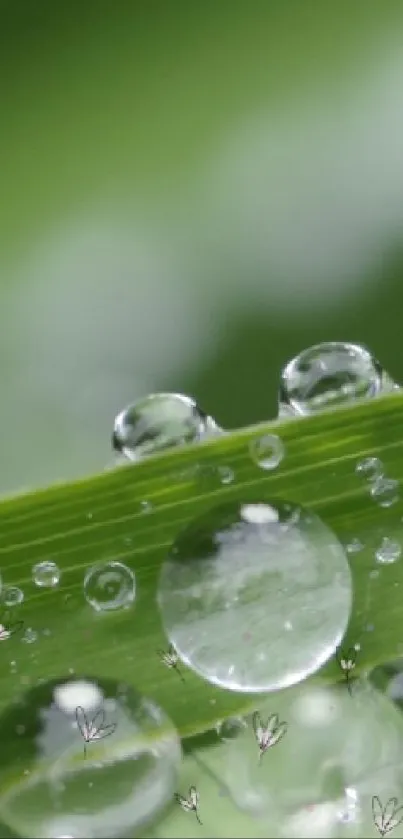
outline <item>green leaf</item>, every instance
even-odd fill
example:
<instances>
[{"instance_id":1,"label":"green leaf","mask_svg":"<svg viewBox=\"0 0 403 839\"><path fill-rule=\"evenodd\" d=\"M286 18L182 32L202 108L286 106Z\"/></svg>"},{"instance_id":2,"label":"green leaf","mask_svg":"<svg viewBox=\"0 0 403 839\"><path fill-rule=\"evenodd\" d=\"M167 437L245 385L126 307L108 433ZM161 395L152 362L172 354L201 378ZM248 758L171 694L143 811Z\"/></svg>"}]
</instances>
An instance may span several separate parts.
<instances>
[{"instance_id":1,"label":"green leaf","mask_svg":"<svg viewBox=\"0 0 403 839\"><path fill-rule=\"evenodd\" d=\"M355 472L356 462L367 455L380 457L390 478L403 478L403 394L398 393L306 419L267 423L230 433L205 443L176 450L81 481L4 500L0 505L0 549L3 584L20 586L24 592L24 601L14 614L37 633L37 640L29 645L17 634L0 644L0 708L5 707L18 693L42 680L73 675L111 678L132 683L143 693L155 699L166 710L183 738L208 729L225 716L246 712L256 704L256 698L218 690L186 670L186 688L174 672L162 666L156 651L167 646L156 604L156 589L161 564L172 541L187 522L209 507L229 499L268 500L275 498L297 502L316 510L344 543L356 536L365 542L365 550L350 557L354 584L354 608L346 643L362 642L358 666L365 669L399 655L403 650L400 627L403 561L382 568L377 579L368 575L374 564L374 550L383 535L402 538L401 502L385 509L376 504ZM83 576L91 564L106 559L121 559L136 572L137 596L133 609L97 615L83 597ZM285 456L277 468L269 472L260 468L250 455L250 442L267 431L278 434L285 447ZM38 589L32 579L32 565L52 558L62 570L61 583L54 589ZM314 677L322 681L336 681L341 674L334 660ZM221 482L218 466L233 469L234 479L229 485ZM152 509L142 509L145 500ZM375 630L364 629L369 622Z\"/></svg>"}]
</instances>

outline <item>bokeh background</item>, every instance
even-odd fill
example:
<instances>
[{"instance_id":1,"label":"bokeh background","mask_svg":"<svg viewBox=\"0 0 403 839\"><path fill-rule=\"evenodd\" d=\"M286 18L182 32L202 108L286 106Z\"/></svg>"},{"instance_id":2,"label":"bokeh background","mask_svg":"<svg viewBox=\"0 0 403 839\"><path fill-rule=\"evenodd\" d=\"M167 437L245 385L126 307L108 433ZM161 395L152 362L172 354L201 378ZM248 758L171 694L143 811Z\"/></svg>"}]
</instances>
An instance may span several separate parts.
<instances>
[{"instance_id":1,"label":"bokeh background","mask_svg":"<svg viewBox=\"0 0 403 839\"><path fill-rule=\"evenodd\" d=\"M403 381L401 349L403 290L403 7L401 0L218 0L68 0L0 0L0 361L1 389L0 492L16 491L103 469L111 460L110 437L114 414L129 402L150 391L173 390L191 394L226 427L235 427L276 416L279 372L284 362L304 347L325 339L366 342L397 381Z\"/></svg>"}]
</instances>

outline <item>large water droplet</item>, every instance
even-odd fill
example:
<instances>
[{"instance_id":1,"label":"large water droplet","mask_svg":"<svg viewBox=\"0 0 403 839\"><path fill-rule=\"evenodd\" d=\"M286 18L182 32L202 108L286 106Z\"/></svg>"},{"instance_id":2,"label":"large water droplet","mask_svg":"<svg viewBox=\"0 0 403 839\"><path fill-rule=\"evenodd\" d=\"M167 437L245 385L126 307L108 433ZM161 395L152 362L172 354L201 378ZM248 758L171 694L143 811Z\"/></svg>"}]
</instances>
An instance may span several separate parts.
<instances>
[{"instance_id":1,"label":"large water droplet","mask_svg":"<svg viewBox=\"0 0 403 839\"><path fill-rule=\"evenodd\" d=\"M291 360L284 368L281 375L280 392L280 406L291 408L297 414L310 414L364 397L373 397L380 392L382 385L382 369L379 363L368 350L359 345L339 342L327 342L310 347Z\"/></svg>"},{"instance_id":2,"label":"large water droplet","mask_svg":"<svg viewBox=\"0 0 403 839\"><path fill-rule=\"evenodd\" d=\"M0 718L0 734L2 746L0 757L0 821L21 837L96 837L103 838L124 835L144 835L144 826L171 798L177 786L177 773L181 757L180 741L172 723L156 705L138 695L132 687L109 681L71 679L64 683L60 681L49 682L28 692L18 704L11 705ZM84 752L85 723L90 721L103 737L90 739ZM25 726L24 735L17 735L17 728L20 724Z\"/></svg>"},{"instance_id":3,"label":"large water droplet","mask_svg":"<svg viewBox=\"0 0 403 839\"><path fill-rule=\"evenodd\" d=\"M125 408L115 419L112 443L115 450L122 453L128 458L135 461L161 450L171 447L199 441L207 435L216 433L220 430L213 419L205 414L193 399L184 395L171 393L160 393L150 395Z\"/></svg>"},{"instance_id":4,"label":"large water droplet","mask_svg":"<svg viewBox=\"0 0 403 839\"><path fill-rule=\"evenodd\" d=\"M252 457L261 468L268 470L276 468L282 459L285 451L284 446L279 437L275 435L268 434L252 440L249 447Z\"/></svg>"},{"instance_id":5,"label":"large water droplet","mask_svg":"<svg viewBox=\"0 0 403 839\"><path fill-rule=\"evenodd\" d=\"M378 562L385 564L393 563L400 558L402 551L401 545L396 541L388 537L384 537L376 551L376 558Z\"/></svg>"},{"instance_id":6,"label":"large water droplet","mask_svg":"<svg viewBox=\"0 0 403 839\"><path fill-rule=\"evenodd\" d=\"M13 607L21 603L24 599L24 593L19 587L15 586L7 586L3 591L1 599L5 606L9 607Z\"/></svg>"},{"instance_id":7,"label":"large water droplet","mask_svg":"<svg viewBox=\"0 0 403 839\"><path fill-rule=\"evenodd\" d=\"M55 587L59 582L61 574L60 570L55 562L51 561L43 561L33 566L32 572L33 578L36 585L40 587Z\"/></svg>"},{"instance_id":8,"label":"large water droplet","mask_svg":"<svg viewBox=\"0 0 403 839\"><path fill-rule=\"evenodd\" d=\"M135 576L129 567L118 561L112 561L102 562L90 568L86 573L84 580L84 594L86 599L95 610L100 611L116 610L127 607L135 600Z\"/></svg>"},{"instance_id":9,"label":"large water droplet","mask_svg":"<svg viewBox=\"0 0 403 839\"><path fill-rule=\"evenodd\" d=\"M292 504L277 502L268 504L266 521L263 514L264 504L260 501L255 505L249 501L242 504L231 502L209 511L186 528L179 536L163 566L160 579L158 598L166 633L183 661L210 682L232 690L253 692L277 690L300 681L323 665L333 654L347 626L352 600L351 574L344 550L334 535L316 515ZM250 511L254 505L259 513L254 516Z\"/></svg>"}]
</instances>

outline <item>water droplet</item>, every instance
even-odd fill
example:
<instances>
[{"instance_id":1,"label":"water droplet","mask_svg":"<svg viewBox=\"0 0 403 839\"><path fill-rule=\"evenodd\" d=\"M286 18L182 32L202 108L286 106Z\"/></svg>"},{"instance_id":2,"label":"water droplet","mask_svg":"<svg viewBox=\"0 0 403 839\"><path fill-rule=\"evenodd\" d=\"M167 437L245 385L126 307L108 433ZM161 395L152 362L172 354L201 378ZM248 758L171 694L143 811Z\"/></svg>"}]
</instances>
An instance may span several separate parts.
<instances>
[{"instance_id":1,"label":"water droplet","mask_svg":"<svg viewBox=\"0 0 403 839\"><path fill-rule=\"evenodd\" d=\"M2 596L2 600L5 606L9 607L13 607L19 604L24 600L24 596L23 592L19 587L15 586L7 586L3 591Z\"/></svg>"},{"instance_id":2,"label":"water droplet","mask_svg":"<svg viewBox=\"0 0 403 839\"><path fill-rule=\"evenodd\" d=\"M230 467L226 466L219 466L218 471L219 477L222 484L229 484L233 482L235 476L233 471Z\"/></svg>"},{"instance_id":3,"label":"water droplet","mask_svg":"<svg viewBox=\"0 0 403 839\"><path fill-rule=\"evenodd\" d=\"M60 570L55 562L51 561L43 561L33 566L32 572L33 578L36 585L40 587L55 587L59 583L61 574Z\"/></svg>"},{"instance_id":4,"label":"water droplet","mask_svg":"<svg viewBox=\"0 0 403 839\"><path fill-rule=\"evenodd\" d=\"M127 685L124 693L117 693L117 684L110 680L72 680L48 682L25 693L22 704L11 704L0 718L0 734L2 741L10 744L10 753L1 765L2 777L7 793L2 800L1 821L13 835L47 837L71 836L77 839L92 836L144 835L145 827L172 798L177 787L181 753L180 739L171 721L159 707L142 697L131 687ZM110 735L87 744L87 758L84 757L84 741L76 722L76 709L80 705L89 721L104 712L106 725L116 726ZM29 720L22 740L16 728ZM114 700L114 710L110 710L108 700Z\"/></svg>"},{"instance_id":5,"label":"water droplet","mask_svg":"<svg viewBox=\"0 0 403 839\"><path fill-rule=\"evenodd\" d=\"M256 438L251 441L249 449L252 457L259 467L268 470L276 468L284 456L285 450L282 442L279 437L275 435L268 434L258 438Z\"/></svg>"},{"instance_id":6,"label":"water droplet","mask_svg":"<svg viewBox=\"0 0 403 839\"><path fill-rule=\"evenodd\" d=\"M95 610L100 611L114 610L127 607L135 600L135 576L131 569L119 561L106 561L98 564L90 568L86 573L84 580L84 594L86 599Z\"/></svg>"},{"instance_id":7,"label":"water droplet","mask_svg":"<svg viewBox=\"0 0 403 839\"><path fill-rule=\"evenodd\" d=\"M381 477L383 473L383 465L379 458L375 457L368 457L359 461L356 466L356 474L360 477L365 479L371 481L375 480Z\"/></svg>"},{"instance_id":8,"label":"water droplet","mask_svg":"<svg viewBox=\"0 0 403 839\"><path fill-rule=\"evenodd\" d=\"M364 397L373 397L380 392L382 384L382 369L378 361L363 346L342 342L327 342L310 347L291 360L282 371L280 385L280 406L290 408L297 414L310 414Z\"/></svg>"},{"instance_id":9,"label":"water droplet","mask_svg":"<svg viewBox=\"0 0 403 839\"><path fill-rule=\"evenodd\" d=\"M31 628L29 627L26 629L22 639L25 643L34 643L37 639L37 632Z\"/></svg>"},{"instance_id":10,"label":"water droplet","mask_svg":"<svg viewBox=\"0 0 403 839\"><path fill-rule=\"evenodd\" d=\"M152 503L147 500L142 500L140 504L141 512L144 513L150 513L152 510Z\"/></svg>"},{"instance_id":11,"label":"water droplet","mask_svg":"<svg viewBox=\"0 0 403 839\"><path fill-rule=\"evenodd\" d=\"M348 553L353 554L360 552L364 547L363 543L356 537L353 537L346 547Z\"/></svg>"},{"instance_id":12,"label":"water droplet","mask_svg":"<svg viewBox=\"0 0 403 839\"><path fill-rule=\"evenodd\" d=\"M246 721L241 717L230 717L225 720L216 722L215 729L220 739L224 742L229 742L238 736L247 726Z\"/></svg>"},{"instance_id":13,"label":"water droplet","mask_svg":"<svg viewBox=\"0 0 403 839\"><path fill-rule=\"evenodd\" d=\"M375 569L370 571L369 576L371 579L375 579L379 577L379 570Z\"/></svg>"},{"instance_id":14,"label":"water droplet","mask_svg":"<svg viewBox=\"0 0 403 839\"><path fill-rule=\"evenodd\" d=\"M150 395L125 408L115 419L112 443L115 450L124 454L128 459L136 461L166 448L196 442L217 431L218 427L212 418L206 415L192 398L180 394L170 393L159 393Z\"/></svg>"},{"instance_id":15,"label":"water droplet","mask_svg":"<svg viewBox=\"0 0 403 839\"><path fill-rule=\"evenodd\" d=\"M399 484L398 480L381 477L375 481L371 487L371 496L378 505L384 508L390 507L398 501L399 497Z\"/></svg>"},{"instance_id":16,"label":"water droplet","mask_svg":"<svg viewBox=\"0 0 403 839\"><path fill-rule=\"evenodd\" d=\"M259 524L243 520L242 511L248 505L231 502L208 511L180 534L162 569L159 585L158 602L167 636L184 662L211 683L237 691L271 691L295 684L320 667L332 656L346 629L351 606L352 590L350 571L344 550L332 532L316 515L299 507L299 516L286 529L282 525L284 521L290 522L290 510L296 506L277 502L269 504L270 520ZM243 639L247 631L253 635L253 644L244 644ZM294 632L284 632L284 624L289 619ZM278 520L273 520L272 509L277 510Z\"/></svg>"},{"instance_id":17,"label":"water droplet","mask_svg":"<svg viewBox=\"0 0 403 839\"><path fill-rule=\"evenodd\" d=\"M399 559L402 551L401 546L398 542L393 540L388 537L383 537L380 545L377 549L375 555L378 562L385 564L393 563Z\"/></svg>"}]
</instances>

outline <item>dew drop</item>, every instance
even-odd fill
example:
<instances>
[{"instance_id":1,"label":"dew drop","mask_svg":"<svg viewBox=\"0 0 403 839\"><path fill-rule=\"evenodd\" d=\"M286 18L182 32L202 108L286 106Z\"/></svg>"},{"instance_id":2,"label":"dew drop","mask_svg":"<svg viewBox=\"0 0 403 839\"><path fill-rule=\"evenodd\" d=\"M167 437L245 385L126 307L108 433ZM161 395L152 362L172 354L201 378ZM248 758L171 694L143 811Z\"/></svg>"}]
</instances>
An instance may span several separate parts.
<instances>
[{"instance_id":1,"label":"dew drop","mask_svg":"<svg viewBox=\"0 0 403 839\"><path fill-rule=\"evenodd\" d=\"M356 537L353 537L347 545L346 548L348 553L350 554L354 554L360 552L364 547L363 543Z\"/></svg>"},{"instance_id":2,"label":"dew drop","mask_svg":"<svg viewBox=\"0 0 403 839\"><path fill-rule=\"evenodd\" d=\"M37 639L37 632L31 628L29 626L25 631L23 636L22 641L29 644L34 643Z\"/></svg>"},{"instance_id":3,"label":"dew drop","mask_svg":"<svg viewBox=\"0 0 403 839\"><path fill-rule=\"evenodd\" d=\"M229 742L238 736L247 726L246 721L241 717L230 717L223 721L218 721L215 726L215 729L220 739L224 742Z\"/></svg>"},{"instance_id":4,"label":"dew drop","mask_svg":"<svg viewBox=\"0 0 403 839\"><path fill-rule=\"evenodd\" d=\"M381 477L373 483L370 490L373 500L380 506L384 508L388 508L397 502L399 498L399 483L397 480L383 477Z\"/></svg>"},{"instance_id":5,"label":"dew drop","mask_svg":"<svg viewBox=\"0 0 403 839\"><path fill-rule=\"evenodd\" d=\"M2 601L4 605L11 608L23 602L24 598L24 593L19 587L15 586L8 586L3 590L2 597Z\"/></svg>"},{"instance_id":6,"label":"dew drop","mask_svg":"<svg viewBox=\"0 0 403 839\"><path fill-rule=\"evenodd\" d=\"M375 457L368 457L359 461L356 466L356 474L360 477L365 479L371 482L381 477L383 473L383 465L379 458Z\"/></svg>"},{"instance_id":7,"label":"dew drop","mask_svg":"<svg viewBox=\"0 0 403 839\"><path fill-rule=\"evenodd\" d=\"M287 408L300 415L310 414L364 397L373 397L380 392L382 385L382 369L379 363L365 347L359 345L340 342L326 342L308 348L288 362L282 371L280 385L280 407L283 411Z\"/></svg>"},{"instance_id":8,"label":"dew drop","mask_svg":"<svg viewBox=\"0 0 403 839\"><path fill-rule=\"evenodd\" d=\"M104 611L115 610L127 607L135 600L135 576L131 569L119 561L106 561L93 566L86 572L84 580L84 594L87 601L96 611Z\"/></svg>"},{"instance_id":9,"label":"dew drop","mask_svg":"<svg viewBox=\"0 0 403 839\"><path fill-rule=\"evenodd\" d=\"M230 467L226 466L218 466L218 472L219 478L222 484L226 485L232 483L235 477L234 472Z\"/></svg>"},{"instance_id":10,"label":"dew drop","mask_svg":"<svg viewBox=\"0 0 403 839\"><path fill-rule=\"evenodd\" d=\"M177 788L181 753L180 739L171 721L157 705L139 695L130 685L119 691L117 683L111 680L70 680L48 682L25 693L20 703L11 703L0 717L0 740L9 744L9 753L0 758L0 781L2 790L8 790L1 800L1 822L14 836L42 838L69 836L79 839L126 835L145 835L146 826L172 798ZM115 728L104 738L89 742L84 758L84 741L76 722L76 710L79 705L90 722L94 717ZM19 728L27 723L23 738Z\"/></svg>"},{"instance_id":11,"label":"dew drop","mask_svg":"<svg viewBox=\"0 0 403 839\"><path fill-rule=\"evenodd\" d=\"M144 457L170 447L196 442L217 431L218 427L212 418L206 415L192 398L180 394L170 393L159 393L150 395L126 407L115 419L112 441L113 448L135 462Z\"/></svg>"},{"instance_id":12,"label":"dew drop","mask_svg":"<svg viewBox=\"0 0 403 839\"><path fill-rule=\"evenodd\" d=\"M140 503L141 512L144 513L150 513L152 510L152 503L147 500L142 500Z\"/></svg>"},{"instance_id":13,"label":"dew drop","mask_svg":"<svg viewBox=\"0 0 403 839\"><path fill-rule=\"evenodd\" d=\"M61 574L60 570L55 562L51 561L43 561L33 566L32 572L34 583L39 587L45 587L52 588L58 585Z\"/></svg>"},{"instance_id":14,"label":"dew drop","mask_svg":"<svg viewBox=\"0 0 403 839\"><path fill-rule=\"evenodd\" d=\"M385 564L393 563L399 559L402 551L401 546L398 542L393 540L388 537L383 537L380 545L377 549L375 555L378 562Z\"/></svg>"},{"instance_id":15,"label":"dew drop","mask_svg":"<svg viewBox=\"0 0 403 839\"><path fill-rule=\"evenodd\" d=\"M268 505L266 522L262 522L264 503L243 503L231 502L208 511L180 533L162 568L159 584L158 602L167 636L184 662L209 682L230 690L252 692L277 690L300 681L323 665L333 654L345 631L351 609L352 589L350 570L344 550L332 532L315 514L298 507L299 516L290 516L296 506L277 501ZM245 506L259 508L260 523L245 521ZM253 644L243 643L247 632L253 637ZM294 632L285 631L284 626L288 620Z\"/></svg>"},{"instance_id":16,"label":"dew drop","mask_svg":"<svg viewBox=\"0 0 403 839\"><path fill-rule=\"evenodd\" d=\"M266 470L270 470L276 468L283 458L285 453L283 444L279 437L275 435L268 434L258 438L253 439L250 444L249 449L252 457L258 466Z\"/></svg>"}]
</instances>

